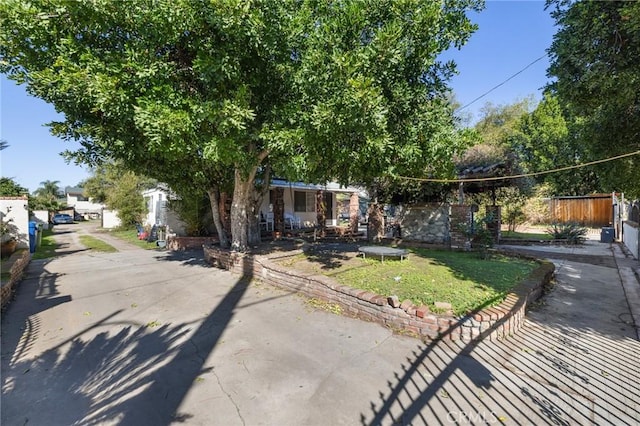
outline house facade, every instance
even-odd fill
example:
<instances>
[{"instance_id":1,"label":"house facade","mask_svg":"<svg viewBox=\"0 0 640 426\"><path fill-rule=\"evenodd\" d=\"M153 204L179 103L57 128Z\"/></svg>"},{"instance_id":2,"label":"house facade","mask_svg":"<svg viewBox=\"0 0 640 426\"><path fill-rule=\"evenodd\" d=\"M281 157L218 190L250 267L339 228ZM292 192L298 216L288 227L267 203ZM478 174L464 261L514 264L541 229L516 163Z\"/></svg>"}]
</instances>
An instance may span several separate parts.
<instances>
[{"instance_id":1,"label":"house facade","mask_svg":"<svg viewBox=\"0 0 640 426\"><path fill-rule=\"evenodd\" d=\"M359 197L367 198L367 194L359 188L353 187L343 187L336 183L329 183L325 185L307 184L276 179L272 183L260 207L260 221L266 226L267 230L273 230L273 217L276 203L281 199L284 213L285 227L292 228L314 227L317 222L317 201L318 191L322 191L326 210L326 226L338 226L340 211L336 194L343 193L350 194L357 193ZM148 226L168 226L169 232L181 236L185 236L185 225L168 206L168 201L177 197L166 185L161 184L154 188L142 192L148 210L144 224ZM267 225L267 218L271 218L271 226Z\"/></svg>"},{"instance_id":2,"label":"house facade","mask_svg":"<svg viewBox=\"0 0 640 426\"><path fill-rule=\"evenodd\" d=\"M12 238L16 240L17 244L17 248L29 248L29 213L28 198L25 196L19 196L17 197L0 197L0 221L3 230L1 238L3 243Z\"/></svg>"},{"instance_id":3,"label":"house facade","mask_svg":"<svg viewBox=\"0 0 640 426\"><path fill-rule=\"evenodd\" d=\"M65 187L65 194L67 208L73 208L76 213L86 216L99 215L102 213L102 209L106 206L101 203L94 203L90 198L83 196L83 188L75 187Z\"/></svg>"},{"instance_id":4,"label":"house facade","mask_svg":"<svg viewBox=\"0 0 640 426\"><path fill-rule=\"evenodd\" d=\"M172 210L168 206L168 201L172 199L176 199L176 195L171 191L167 185L160 184L153 188L145 190L142 194L147 208L147 214L144 220L144 225L149 226L164 226L168 228L167 232L181 236L185 234L185 225Z\"/></svg>"},{"instance_id":5,"label":"house facade","mask_svg":"<svg viewBox=\"0 0 640 426\"><path fill-rule=\"evenodd\" d=\"M294 223L300 227L311 227L317 225L317 197L318 191L322 191L326 212L326 221L325 226L338 226L340 207L336 195L341 193L350 194L357 193L359 198L368 198L367 193L360 188L354 187L344 187L334 182L321 185L317 184L307 184L299 182L291 182L275 178L271 183L270 190L263 200L260 210L263 217L274 211L274 205L281 194L282 198L285 222L289 224Z\"/></svg>"}]
</instances>

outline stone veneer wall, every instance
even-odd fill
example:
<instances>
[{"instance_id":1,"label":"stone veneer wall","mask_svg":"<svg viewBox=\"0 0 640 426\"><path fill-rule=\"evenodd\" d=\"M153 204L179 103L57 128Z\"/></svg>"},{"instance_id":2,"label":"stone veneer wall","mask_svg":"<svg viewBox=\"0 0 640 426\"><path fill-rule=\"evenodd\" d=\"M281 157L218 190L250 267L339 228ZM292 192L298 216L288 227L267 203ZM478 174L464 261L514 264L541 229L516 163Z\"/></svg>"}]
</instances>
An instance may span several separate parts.
<instances>
[{"instance_id":1,"label":"stone veneer wall","mask_svg":"<svg viewBox=\"0 0 640 426\"><path fill-rule=\"evenodd\" d=\"M17 260L12 264L10 271L10 276L9 280L3 283L0 292L0 298L2 310L3 310L11 299L13 292L22 278L25 270L31 259L31 253L27 250L23 250L19 253L13 255L18 256Z\"/></svg>"},{"instance_id":2,"label":"stone veneer wall","mask_svg":"<svg viewBox=\"0 0 640 426\"><path fill-rule=\"evenodd\" d=\"M401 228L402 239L410 241L418 241L435 244L446 244L450 239L449 216L449 205L445 203L433 203L435 204L417 205L412 205L405 208L402 213L399 221Z\"/></svg>"},{"instance_id":3,"label":"stone veneer wall","mask_svg":"<svg viewBox=\"0 0 640 426\"><path fill-rule=\"evenodd\" d=\"M493 340L505 338L519 330L524 322L525 311L530 304L539 298L542 293L544 285L552 279L554 271L554 264L545 261L526 279L515 287L507 296L504 302L498 306L473 312L463 317L457 317L432 313L427 306L415 306L410 300L400 301L396 298L383 296L341 285L332 279L322 275L305 274L278 264L274 261L299 254L302 250L288 252L284 257L282 253L262 256L237 253L205 246L204 251L206 261L219 267L241 274L251 276L279 288L295 291L311 298L317 298L340 305L345 313L364 320L376 322L395 330L408 331L424 338L434 339L439 338L468 341L486 338Z\"/></svg>"}]
</instances>

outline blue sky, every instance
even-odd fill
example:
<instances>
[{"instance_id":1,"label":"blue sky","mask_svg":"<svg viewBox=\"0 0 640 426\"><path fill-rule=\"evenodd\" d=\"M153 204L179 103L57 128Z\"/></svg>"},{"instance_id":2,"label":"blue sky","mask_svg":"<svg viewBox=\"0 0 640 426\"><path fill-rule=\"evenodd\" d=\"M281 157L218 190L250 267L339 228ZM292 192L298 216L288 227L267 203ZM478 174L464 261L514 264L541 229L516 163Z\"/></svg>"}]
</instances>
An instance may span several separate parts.
<instances>
[{"instance_id":1,"label":"blue sky","mask_svg":"<svg viewBox=\"0 0 640 426\"><path fill-rule=\"evenodd\" d=\"M553 21L545 10L543 1L487 1L485 11L470 14L471 20L479 25L479 29L461 50L448 52L443 57L456 61L459 74L452 79L451 85L459 102L464 105L505 80L545 54L555 32ZM0 152L2 176L11 177L32 192L45 180L59 181L61 187L77 184L90 175L86 168L66 163L59 153L67 149L74 150L79 145L52 137L44 124L61 118L53 107L38 99L27 95L23 86L17 86L2 75L0 79L0 137L9 143L10 147ZM473 121L479 119L479 110L487 101L496 104L509 104L530 95L540 98L542 87L547 83L546 70L549 64L548 58L544 58L513 79L465 109Z\"/></svg>"}]
</instances>

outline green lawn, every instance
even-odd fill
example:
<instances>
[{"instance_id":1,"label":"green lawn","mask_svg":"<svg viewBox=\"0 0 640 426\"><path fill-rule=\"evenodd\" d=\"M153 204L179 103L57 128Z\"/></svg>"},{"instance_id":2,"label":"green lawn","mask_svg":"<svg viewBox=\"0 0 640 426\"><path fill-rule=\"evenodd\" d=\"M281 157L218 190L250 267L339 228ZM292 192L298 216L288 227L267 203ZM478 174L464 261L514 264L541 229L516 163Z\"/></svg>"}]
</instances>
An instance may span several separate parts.
<instances>
[{"instance_id":1,"label":"green lawn","mask_svg":"<svg viewBox=\"0 0 640 426\"><path fill-rule=\"evenodd\" d=\"M36 252L32 254L32 259L42 259L52 257L56 255L55 251L58 246L55 241L53 237L53 233L52 229L44 229L42 239L41 246L36 248Z\"/></svg>"},{"instance_id":2,"label":"green lawn","mask_svg":"<svg viewBox=\"0 0 640 426\"><path fill-rule=\"evenodd\" d=\"M143 240L139 240L137 236L137 230L134 228L130 229L120 229L112 231L109 231L109 234L122 240L135 245L142 248L147 249L156 249L158 248L155 242L148 242Z\"/></svg>"},{"instance_id":3,"label":"green lawn","mask_svg":"<svg viewBox=\"0 0 640 426\"><path fill-rule=\"evenodd\" d=\"M390 260L383 263L376 259L352 258L348 260L343 258L332 263L329 269L325 258L323 267L312 258L301 256L290 259L285 263L298 270L298 263L304 262L307 271L310 265L317 263L311 270L333 277L341 284L386 296L397 295L400 300L410 299L415 305L425 305L435 312L440 311L435 308L435 302L449 302L455 315L459 315L474 310L496 305L503 301L507 293L536 267L535 262L499 255L495 255L486 260L480 259L477 253L469 252L415 249L405 261Z\"/></svg>"},{"instance_id":4,"label":"green lawn","mask_svg":"<svg viewBox=\"0 0 640 426\"><path fill-rule=\"evenodd\" d=\"M103 252L117 252L116 248L103 241L91 236L87 235L80 235L79 238L80 242L87 248L91 250Z\"/></svg>"}]
</instances>

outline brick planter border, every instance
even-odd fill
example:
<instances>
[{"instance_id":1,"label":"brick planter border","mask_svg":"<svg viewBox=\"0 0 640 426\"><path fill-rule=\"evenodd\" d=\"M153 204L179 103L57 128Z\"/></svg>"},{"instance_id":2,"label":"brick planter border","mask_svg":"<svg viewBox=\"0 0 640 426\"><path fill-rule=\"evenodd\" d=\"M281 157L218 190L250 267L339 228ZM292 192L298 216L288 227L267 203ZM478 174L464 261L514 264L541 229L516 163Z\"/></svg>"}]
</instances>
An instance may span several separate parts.
<instances>
[{"instance_id":1,"label":"brick planter border","mask_svg":"<svg viewBox=\"0 0 640 426\"><path fill-rule=\"evenodd\" d=\"M538 261L541 265L514 288L500 305L470 313L461 317L432 313L427 306L415 306L410 300L400 301L396 298L383 296L339 284L331 278L321 275L307 274L279 265L274 261L300 254L303 250L290 251L285 254L279 253L260 255L233 252L215 247L203 246L205 260L212 265L240 274L253 277L279 288L300 293L310 298L316 298L341 306L345 314L365 320L379 323L394 330L403 331L428 339L444 339L468 341L484 339L499 340L517 332L523 325L526 309L541 296L544 287L553 277L555 268L552 262Z\"/></svg>"},{"instance_id":2,"label":"brick planter border","mask_svg":"<svg viewBox=\"0 0 640 426\"><path fill-rule=\"evenodd\" d=\"M2 283L0 291L1 308L4 309L8 305L14 291L21 280L23 278L24 272L31 259L31 253L27 250L22 250L22 252L10 268L10 277L8 281Z\"/></svg>"},{"instance_id":3,"label":"brick planter border","mask_svg":"<svg viewBox=\"0 0 640 426\"><path fill-rule=\"evenodd\" d=\"M173 251L183 251L189 249L197 249L203 247L203 245L208 245L213 244L218 242L218 237L168 237L167 242L167 249Z\"/></svg>"}]
</instances>

